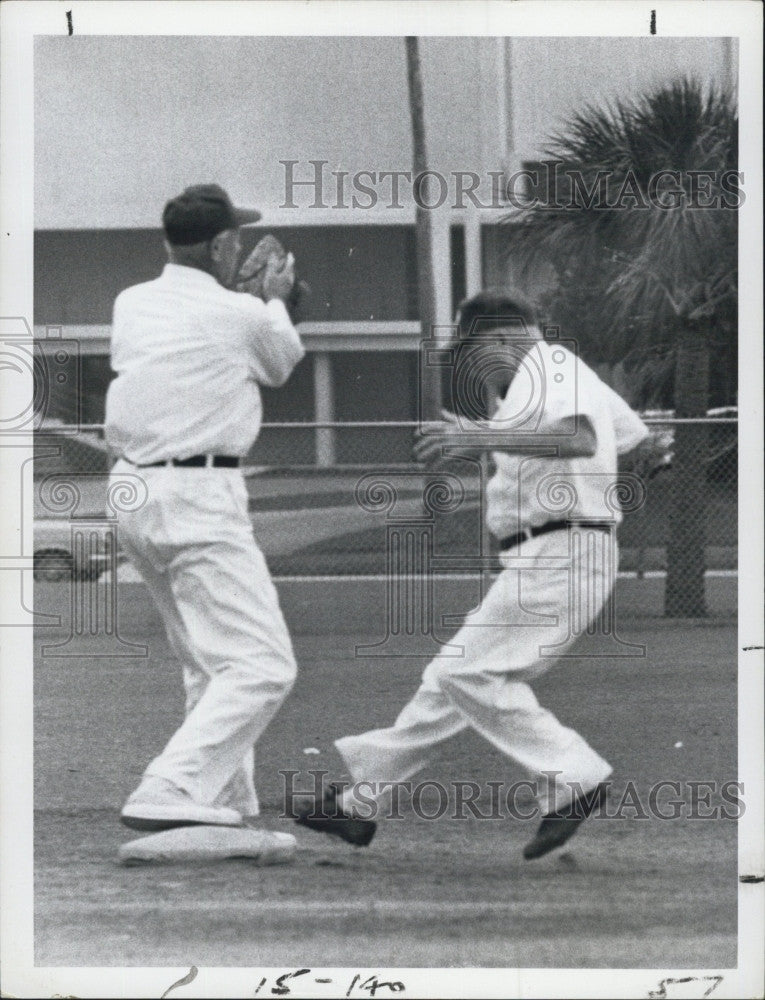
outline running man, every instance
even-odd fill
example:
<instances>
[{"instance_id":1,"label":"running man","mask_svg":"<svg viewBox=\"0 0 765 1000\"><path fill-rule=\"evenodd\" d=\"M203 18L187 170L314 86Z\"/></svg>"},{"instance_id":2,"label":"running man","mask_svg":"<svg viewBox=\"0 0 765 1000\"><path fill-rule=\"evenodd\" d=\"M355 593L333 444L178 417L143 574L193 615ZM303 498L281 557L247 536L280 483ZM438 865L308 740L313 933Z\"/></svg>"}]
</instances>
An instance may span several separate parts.
<instances>
[{"instance_id":1,"label":"running man","mask_svg":"<svg viewBox=\"0 0 765 1000\"><path fill-rule=\"evenodd\" d=\"M487 524L498 541L503 568L475 614L471 614L450 643L463 648L463 657L435 657L425 670L420 687L390 727L340 739L336 745L357 787L339 793L331 784L320 810L302 811L296 822L363 847L371 841L377 825L369 816L369 798L381 800L389 783L409 780L428 763L436 745L470 726L520 767L536 785L541 821L535 837L524 849L526 859L537 858L562 845L604 800L611 767L585 740L539 704L530 684L568 651L578 630L596 619L609 596L616 576L617 550L616 527L622 516L613 499L618 454L629 452L649 434L639 417L572 352L543 338L531 306L519 295L484 291L461 305L458 348L470 363L470 348L474 349L476 380L494 402L491 419L466 421L449 413L436 433L422 433L414 451L427 467L439 464L445 456L476 457L490 449L496 470L487 487ZM513 561L523 558L522 573ZM469 386L469 377L454 383Z\"/></svg>"}]
</instances>

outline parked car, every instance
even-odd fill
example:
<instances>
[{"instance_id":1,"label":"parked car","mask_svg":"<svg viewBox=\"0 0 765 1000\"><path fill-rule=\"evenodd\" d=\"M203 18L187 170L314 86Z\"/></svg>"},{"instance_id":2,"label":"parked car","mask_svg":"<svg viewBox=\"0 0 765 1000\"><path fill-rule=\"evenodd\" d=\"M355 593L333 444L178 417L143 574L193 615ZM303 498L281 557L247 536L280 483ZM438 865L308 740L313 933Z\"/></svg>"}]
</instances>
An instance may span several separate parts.
<instances>
[{"instance_id":1,"label":"parked car","mask_svg":"<svg viewBox=\"0 0 765 1000\"><path fill-rule=\"evenodd\" d=\"M103 529L94 528L91 521L88 529L90 537L81 544L72 544L72 521L62 518L54 519L36 520L34 527L34 553L33 576L36 581L58 581L70 579L96 579L108 566L112 558L109 549L111 538L107 524Z\"/></svg>"}]
</instances>

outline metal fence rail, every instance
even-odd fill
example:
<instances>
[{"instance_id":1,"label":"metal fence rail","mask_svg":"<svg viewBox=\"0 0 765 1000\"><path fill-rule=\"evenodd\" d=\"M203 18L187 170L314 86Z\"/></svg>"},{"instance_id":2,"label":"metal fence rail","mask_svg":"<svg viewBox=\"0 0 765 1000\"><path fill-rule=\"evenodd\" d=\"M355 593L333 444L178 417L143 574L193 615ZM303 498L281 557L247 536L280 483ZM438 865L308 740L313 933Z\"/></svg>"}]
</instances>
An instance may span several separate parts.
<instances>
[{"instance_id":1,"label":"metal fence rail","mask_svg":"<svg viewBox=\"0 0 765 1000\"><path fill-rule=\"evenodd\" d=\"M386 573L386 520L360 493L371 476L388 480L405 510L415 510L433 476L412 462L412 447L418 424L412 421L362 422L265 423L245 463L254 527L274 572L286 575ZM652 437L619 470L641 482L645 499L626 515L620 530L621 568L641 576L663 570L681 577L674 585L682 597L684 587L691 593L706 572L737 569L737 419L724 416L692 419L647 418ZM103 510L105 476L112 464L101 425L46 425L35 434L35 515L50 530L51 522L62 516L48 500L55 484L75 480L87 516ZM481 515L487 464L459 463L449 467L450 487L460 493L460 502L435 511L435 556L449 555L453 564L495 551Z\"/></svg>"}]
</instances>

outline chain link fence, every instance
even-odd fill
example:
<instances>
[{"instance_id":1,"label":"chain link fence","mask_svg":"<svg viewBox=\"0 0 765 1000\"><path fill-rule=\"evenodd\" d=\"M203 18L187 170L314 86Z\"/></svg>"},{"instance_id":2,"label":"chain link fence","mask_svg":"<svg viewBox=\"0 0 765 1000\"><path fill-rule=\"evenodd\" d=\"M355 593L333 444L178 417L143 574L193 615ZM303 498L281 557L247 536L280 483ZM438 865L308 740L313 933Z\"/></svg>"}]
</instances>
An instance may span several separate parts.
<instances>
[{"instance_id":1,"label":"chain link fence","mask_svg":"<svg viewBox=\"0 0 765 1000\"><path fill-rule=\"evenodd\" d=\"M491 470L489 462L454 462L438 473L425 472L411 460L416 423L410 422L362 423L266 423L245 464L254 531L276 576L383 574L390 572L391 525L431 523L432 564L445 572L475 572L477 561L489 568L496 557L496 544L484 527L482 493ZM710 573L733 572L737 566L737 419L728 417L687 420L648 418L651 437L619 470L642 483L641 502L626 514L620 529L620 569L642 578L667 574L667 614L703 616L705 579ZM87 569L75 566L67 555L70 520L104 517L106 512L106 477L112 463L100 425L48 425L35 434L35 554L41 576Z\"/></svg>"}]
</instances>

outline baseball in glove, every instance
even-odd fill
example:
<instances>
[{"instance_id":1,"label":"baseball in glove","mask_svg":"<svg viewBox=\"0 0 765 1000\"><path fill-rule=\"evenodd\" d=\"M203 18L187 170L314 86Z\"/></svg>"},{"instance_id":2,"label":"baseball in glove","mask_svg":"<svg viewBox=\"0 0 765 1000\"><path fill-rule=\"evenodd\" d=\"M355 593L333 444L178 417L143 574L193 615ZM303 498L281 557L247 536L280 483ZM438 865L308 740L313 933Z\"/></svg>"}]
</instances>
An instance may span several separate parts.
<instances>
[{"instance_id":1,"label":"baseball in glove","mask_svg":"<svg viewBox=\"0 0 765 1000\"><path fill-rule=\"evenodd\" d=\"M286 260L287 252L279 240L272 234L266 234L259 241L242 264L235 282L235 291L246 292L264 299L263 282L268 261L275 256L280 262ZM292 317L310 294L310 286L296 275L292 289L285 303Z\"/></svg>"}]
</instances>

